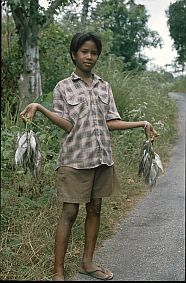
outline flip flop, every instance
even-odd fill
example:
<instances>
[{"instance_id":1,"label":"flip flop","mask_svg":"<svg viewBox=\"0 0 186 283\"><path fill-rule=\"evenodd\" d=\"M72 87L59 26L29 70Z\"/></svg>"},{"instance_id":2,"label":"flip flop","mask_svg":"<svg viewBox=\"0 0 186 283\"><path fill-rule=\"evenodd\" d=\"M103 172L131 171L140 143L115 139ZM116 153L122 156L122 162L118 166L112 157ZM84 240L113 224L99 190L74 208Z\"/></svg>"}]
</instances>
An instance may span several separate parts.
<instances>
[{"instance_id":1,"label":"flip flop","mask_svg":"<svg viewBox=\"0 0 186 283\"><path fill-rule=\"evenodd\" d=\"M110 270L104 268L100 266L97 266L97 268L93 270L87 271L81 267L79 271L79 273L87 275L97 279L106 280L111 280L113 277L113 273L109 271Z\"/></svg>"},{"instance_id":2,"label":"flip flop","mask_svg":"<svg viewBox=\"0 0 186 283\"><path fill-rule=\"evenodd\" d=\"M63 277L61 276L54 276L52 281L65 281Z\"/></svg>"}]
</instances>

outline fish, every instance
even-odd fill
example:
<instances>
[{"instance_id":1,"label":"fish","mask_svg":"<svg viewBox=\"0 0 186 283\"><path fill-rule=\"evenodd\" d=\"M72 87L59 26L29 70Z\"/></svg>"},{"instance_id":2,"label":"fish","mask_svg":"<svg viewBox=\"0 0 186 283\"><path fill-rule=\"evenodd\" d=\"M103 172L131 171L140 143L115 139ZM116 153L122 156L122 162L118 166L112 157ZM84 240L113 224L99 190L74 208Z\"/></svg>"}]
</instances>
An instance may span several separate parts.
<instances>
[{"instance_id":1,"label":"fish","mask_svg":"<svg viewBox=\"0 0 186 283\"><path fill-rule=\"evenodd\" d=\"M40 173L41 166L42 160L42 155L40 149L40 143L38 138L34 131L30 130L23 133L24 134L18 133L16 139L15 162L16 166L19 166L23 168L25 172L26 173L29 169L32 174L35 178L38 178Z\"/></svg>"},{"instance_id":2,"label":"fish","mask_svg":"<svg viewBox=\"0 0 186 283\"><path fill-rule=\"evenodd\" d=\"M162 174L163 172L164 174L164 170L162 162L159 155L155 152L155 161L158 167Z\"/></svg>"},{"instance_id":3,"label":"fish","mask_svg":"<svg viewBox=\"0 0 186 283\"><path fill-rule=\"evenodd\" d=\"M145 175L147 175L147 171L151 163L152 158L154 158L154 154L152 146L152 142L149 140L147 140L143 142L141 150L140 157L138 173L140 175L145 173Z\"/></svg>"},{"instance_id":4,"label":"fish","mask_svg":"<svg viewBox=\"0 0 186 283\"><path fill-rule=\"evenodd\" d=\"M154 187L156 183L158 176L159 168L157 164L153 158L151 165L150 172L149 170L148 182L150 186L150 187Z\"/></svg>"},{"instance_id":5,"label":"fish","mask_svg":"<svg viewBox=\"0 0 186 283\"><path fill-rule=\"evenodd\" d=\"M153 141L148 139L149 140L144 141L141 148L139 164L138 171L138 175L144 177L146 183L147 183L151 186L149 187L154 187L156 183L157 179L160 174L164 172L163 165L159 155L154 151L153 145Z\"/></svg>"}]
</instances>

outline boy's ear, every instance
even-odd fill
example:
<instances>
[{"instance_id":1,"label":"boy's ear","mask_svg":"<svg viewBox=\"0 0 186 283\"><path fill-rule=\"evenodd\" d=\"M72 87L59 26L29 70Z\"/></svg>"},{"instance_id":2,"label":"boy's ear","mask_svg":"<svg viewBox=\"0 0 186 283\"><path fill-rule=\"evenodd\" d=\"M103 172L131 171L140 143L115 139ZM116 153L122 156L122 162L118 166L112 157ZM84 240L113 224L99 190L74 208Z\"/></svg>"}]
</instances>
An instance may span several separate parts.
<instances>
[{"instance_id":1,"label":"boy's ear","mask_svg":"<svg viewBox=\"0 0 186 283\"><path fill-rule=\"evenodd\" d=\"M76 53L72 52L72 56L73 60L77 59L75 58L75 54Z\"/></svg>"}]
</instances>

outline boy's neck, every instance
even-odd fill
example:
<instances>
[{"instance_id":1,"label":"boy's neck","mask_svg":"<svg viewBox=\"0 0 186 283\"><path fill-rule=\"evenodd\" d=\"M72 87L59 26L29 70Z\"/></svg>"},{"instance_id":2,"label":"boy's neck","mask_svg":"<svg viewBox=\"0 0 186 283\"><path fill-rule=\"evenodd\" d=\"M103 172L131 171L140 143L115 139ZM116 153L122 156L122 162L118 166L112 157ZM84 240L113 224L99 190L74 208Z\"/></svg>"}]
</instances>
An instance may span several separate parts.
<instances>
[{"instance_id":1,"label":"boy's neck","mask_svg":"<svg viewBox=\"0 0 186 283\"><path fill-rule=\"evenodd\" d=\"M84 72L79 71L81 70L77 70L76 69L75 74L78 76L89 85L91 85L93 79L93 75L92 72L86 72L88 73Z\"/></svg>"},{"instance_id":2,"label":"boy's neck","mask_svg":"<svg viewBox=\"0 0 186 283\"><path fill-rule=\"evenodd\" d=\"M92 78L92 72L82 72L79 70L75 70L75 74L81 78L84 79Z\"/></svg>"}]
</instances>

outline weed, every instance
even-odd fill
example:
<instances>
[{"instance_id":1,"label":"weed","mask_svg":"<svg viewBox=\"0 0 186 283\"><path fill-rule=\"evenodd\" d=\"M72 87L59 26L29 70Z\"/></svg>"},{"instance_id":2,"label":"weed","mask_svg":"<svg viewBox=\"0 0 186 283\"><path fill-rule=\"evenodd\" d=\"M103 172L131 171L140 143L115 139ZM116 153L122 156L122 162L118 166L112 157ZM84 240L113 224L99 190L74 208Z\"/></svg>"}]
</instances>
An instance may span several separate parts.
<instances>
[{"instance_id":1,"label":"weed","mask_svg":"<svg viewBox=\"0 0 186 283\"><path fill-rule=\"evenodd\" d=\"M54 242L57 219L61 209L61 205L57 200L55 185L55 165L59 150L60 138L63 132L38 113L32 126L39 138L44 158L39 179L35 180L31 174L18 171L14 163L14 136L24 125L20 123L18 119L10 119L10 111L3 115L2 132L2 167L1 222L2 235L1 240L1 280L50 280L52 276L54 259ZM124 120L147 120L153 123L160 135L155 141L154 146L161 158L164 165L168 162L171 148L177 134L176 127L177 109L175 103L166 96L172 85L171 81L165 80L163 74L152 73L148 72L136 75L132 73L124 74L119 71L113 72L113 68L107 68L104 73L105 78L111 83L113 91L120 114ZM122 191L117 195L103 200L101 224L97 247L101 246L102 242L115 232L120 220L127 216L139 199L149 192L149 188L137 174L140 150L145 137L143 128L110 133L116 170L120 180ZM85 209L84 205L80 205L80 211L72 231L65 264L66 270L66 277L70 278L77 271L81 258L84 240L84 225ZM52 104L52 98L51 93L42 97L41 103L49 108ZM100 66L100 76L102 70Z\"/></svg>"}]
</instances>

